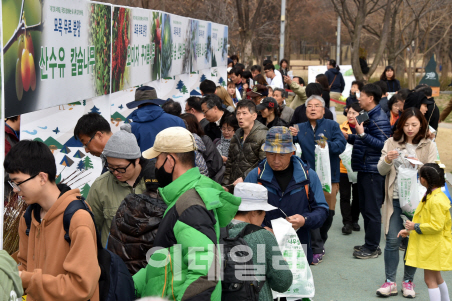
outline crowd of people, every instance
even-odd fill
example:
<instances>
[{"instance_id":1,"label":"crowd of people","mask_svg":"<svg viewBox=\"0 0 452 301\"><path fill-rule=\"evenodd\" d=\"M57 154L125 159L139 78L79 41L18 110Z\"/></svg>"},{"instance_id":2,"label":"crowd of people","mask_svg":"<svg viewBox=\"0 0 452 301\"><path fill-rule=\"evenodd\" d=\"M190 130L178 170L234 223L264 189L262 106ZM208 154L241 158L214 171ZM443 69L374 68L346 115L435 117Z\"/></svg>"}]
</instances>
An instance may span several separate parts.
<instances>
[{"instance_id":1,"label":"crowd of people","mask_svg":"<svg viewBox=\"0 0 452 301\"><path fill-rule=\"evenodd\" d=\"M271 290L285 293L293 283L292 273L277 246L271 221L280 218L287 220L295 230L301 244L306 246L306 257L310 265L320 264L328 249L327 238L335 215L336 201L339 192L344 236L361 230L358 221L361 214L364 221L365 242L349 250L357 260L376 258L383 253L380 243L382 224L386 239L384 249L384 269L386 281L376 292L379 296L389 297L398 294L396 273L399 262L399 247L405 248L402 294L408 298L415 298L413 279L417 267L423 269L431 300L449 300L447 287L439 271L452 270L450 201L441 190L444 185L444 171L438 161L435 139L441 117L429 86L419 85L414 90L402 89L391 66L386 67L379 81L373 83L353 82L343 113L348 119L340 125L336 120L337 105L345 88L344 79L336 62L329 59L326 73L317 75L314 83L306 84L303 78L291 74L288 60L282 59L278 68L269 60L246 69L237 56L232 56L228 61L228 81L226 89L209 80L199 83L202 97L192 96L186 100L183 113L180 102L159 99L154 88L146 86L136 89L135 100L126 105L134 110L127 118L132 121L113 134L108 121L98 114L90 113L81 117L75 126L74 135L89 153L102 159L103 167L88 193L85 210L73 211L68 225L67 209L74 200L81 199L80 191L55 182L56 170L53 154L44 143L36 141L19 141L20 116L7 119L7 144L4 165L11 191L18 194L29 206L29 216L21 219L19 228L20 244L17 259L20 268L15 280L18 297L25 292L28 300L102 300L104 289L99 250L105 248L125 265L136 298L159 296L175 300L199 300L242 299L218 275L223 256L218 246L224 240L222 229L227 229L227 239L240 238L257 254L259 245L265 245L266 261L252 260L266 278L253 287L253 293L262 301L272 300ZM415 212L404 221L398 177L401 168L419 168L420 184L428 189ZM403 246L402 238L409 236L408 246ZM270 260L279 257L278 268ZM321 160L329 162L327 168L321 167ZM302 155L295 155L297 143ZM347 160L343 156L348 148L350 154ZM295 95L289 100L288 91Z\"/></svg>"}]
</instances>

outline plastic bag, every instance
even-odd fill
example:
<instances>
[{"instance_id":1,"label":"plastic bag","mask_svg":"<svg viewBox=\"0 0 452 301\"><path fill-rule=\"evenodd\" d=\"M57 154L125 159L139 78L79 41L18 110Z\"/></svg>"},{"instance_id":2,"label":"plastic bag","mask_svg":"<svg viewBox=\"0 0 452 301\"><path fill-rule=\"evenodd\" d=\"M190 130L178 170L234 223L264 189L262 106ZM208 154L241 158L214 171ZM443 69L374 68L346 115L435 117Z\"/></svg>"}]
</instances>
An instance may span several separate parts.
<instances>
[{"instance_id":1,"label":"plastic bag","mask_svg":"<svg viewBox=\"0 0 452 301\"><path fill-rule=\"evenodd\" d=\"M350 182L354 183L353 184L357 183L357 172L354 172L352 168L351 162L351 158L353 149L353 145L352 145L348 143L346 145L345 151L341 154L339 156L342 161L342 163L347 170L347 173L349 181Z\"/></svg>"},{"instance_id":2,"label":"plastic bag","mask_svg":"<svg viewBox=\"0 0 452 301\"><path fill-rule=\"evenodd\" d=\"M400 167L398 170L397 180L399 199L401 208L403 213L412 219L417 207L426 191L426 188L421 185L419 181L418 172L417 168L410 168Z\"/></svg>"},{"instance_id":3,"label":"plastic bag","mask_svg":"<svg viewBox=\"0 0 452 301\"><path fill-rule=\"evenodd\" d=\"M282 254L285 259L286 260L293 275L293 281L289 290L283 293L273 292L273 298L275 299L279 297L296 297L301 298L305 297L309 298L314 297L315 293L314 281L310 267L306 257L305 252L294 229L292 228L292 224L282 218L271 220L274 233Z\"/></svg>"},{"instance_id":4,"label":"plastic bag","mask_svg":"<svg viewBox=\"0 0 452 301\"><path fill-rule=\"evenodd\" d=\"M331 193L331 173L329 153L328 143L325 143L325 147L323 149L318 145L315 146L315 170L319 178L322 185L323 191L328 192L326 193Z\"/></svg>"}]
</instances>

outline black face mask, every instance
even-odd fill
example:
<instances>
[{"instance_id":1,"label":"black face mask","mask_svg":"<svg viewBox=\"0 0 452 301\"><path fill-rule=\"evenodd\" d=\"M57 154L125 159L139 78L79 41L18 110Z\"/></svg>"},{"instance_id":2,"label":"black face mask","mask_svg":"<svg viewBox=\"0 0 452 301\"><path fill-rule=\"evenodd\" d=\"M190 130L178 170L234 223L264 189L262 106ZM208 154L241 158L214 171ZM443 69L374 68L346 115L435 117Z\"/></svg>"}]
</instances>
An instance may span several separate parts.
<instances>
[{"instance_id":1,"label":"black face mask","mask_svg":"<svg viewBox=\"0 0 452 301\"><path fill-rule=\"evenodd\" d=\"M173 180L173 175L175 164L171 173L166 172L164 166L168 158L166 158L164 162L160 168L155 167L155 174L157 181L158 179L159 186L163 188L164 187L170 184ZM174 157L170 155L173 159L175 163Z\"/></svg>"}]
</instances>

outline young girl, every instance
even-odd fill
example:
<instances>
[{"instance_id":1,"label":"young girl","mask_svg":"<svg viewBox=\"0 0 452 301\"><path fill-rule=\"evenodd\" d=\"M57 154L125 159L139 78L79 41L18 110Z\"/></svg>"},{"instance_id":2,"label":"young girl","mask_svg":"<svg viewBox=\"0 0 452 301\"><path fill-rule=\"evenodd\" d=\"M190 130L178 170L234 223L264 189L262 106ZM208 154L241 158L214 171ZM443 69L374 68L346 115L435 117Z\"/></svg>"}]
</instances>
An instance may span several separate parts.
<instances>
[{"instance_id":1,"label":"young girl","mask_svg":"<svg viewBox=\"0 0 452 301\"><path fill-rule=\"evenodd\" d=\"M386 67L380 78L381 81L385 81L387 84L388 90L387 92L391 93L399 91L401 87L400 86L400 82L395 77L395 72L393 67L391 66L386 66Z\"/></svg>"},{"instance_id":2,"label":"young girl","mask_svg":"<svg viewBox=\"0 0 452 301\"><path fill-rule=\"evenodd\" d=\"M424 279L428 287L430 301L443 301L450 300L447 286L441 275L440 271L452 270L452 257L451 250L452 246L451 229L450 201L446 195L440 190L445 184L445 179L444 170L435 163L427 163L419 170L420 183L427 188L427 192L418 206L414 215L412 223L408 220L405 225L406 229L399 231L399 236L405 237L410 235L408 247L406 255L406 265L424 269Z\"/></svg>"},{"instance_id":3,"label":"young girl","mask_svg":"<svg viewBox=\"0 0 452 301\"><path fill-rule=\"evenodd\" d=\"M234 108L236 104L237 104L238 100L236 96L236 86L234 82L230 81L228 81L227 90L228 94L232 99L234 103Z\"/></svg>"}]
</instances>

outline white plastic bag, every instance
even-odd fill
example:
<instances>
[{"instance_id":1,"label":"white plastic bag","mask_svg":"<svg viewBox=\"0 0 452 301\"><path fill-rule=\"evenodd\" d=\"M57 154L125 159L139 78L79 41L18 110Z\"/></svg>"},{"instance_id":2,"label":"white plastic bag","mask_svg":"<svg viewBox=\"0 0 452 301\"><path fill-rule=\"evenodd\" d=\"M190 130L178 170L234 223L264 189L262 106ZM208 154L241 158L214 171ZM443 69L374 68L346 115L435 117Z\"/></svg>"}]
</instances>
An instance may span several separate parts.
<instances>
[{"instance_id":1,"label":"white plastic bag","mask_svg":"<svg viewBox=\"0 0 452 301\"><path fill-rule=\"evenodd\" d=\"M293 275L293 281L291 287L284 293L273 292L273 299L280 297L287 297L310 298L315 296L315 290L313 276L303 248L295 231L292 227L292 224L282 218L271 220L274 233L284 259L286 260Z\"/></svg>"},{"instance_id":2,"label":"white plastic bag","mask_svg":"<svg viewBox=\"0 0 452 301\"><path fill-rule=\"evenodd\" d=\"M426 188L421 185L418 178L418 170L415 168L411 168L399 167L398 171L397 180L399 199L401 209L404 214L411 218L412 218L415 212L417 207L426 191Z\"/></svg>"},{"instance_id":3,"label":"white plastic bag","mask_svg":"<svg viewBox=\"0 0 452 301\"><path fill-rule=\"evenodd\" d=\"M349 181L350 182L354 183L353 184L357 183L357 172L354 172L352 168L351 161L352 153L353 149L353 145L347 143L344 152L341 154L339 156L342 161L342 163L347 170L347 173Z\"/></svg>"},{"instance_id":4,"label":"white plastic bag","mask_svg":"<svg viewBox=\"0 0 452 301\"><path fill-rule=\"evenodd\" d=\"M328 192L326 193L331 193L331 174L330 163L328 143L324 146L326 147L322 148L318 145L315 146L315 170L319 178L322 185L323 191Z\"/></svg>"}]
</instances>

